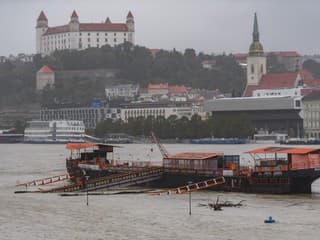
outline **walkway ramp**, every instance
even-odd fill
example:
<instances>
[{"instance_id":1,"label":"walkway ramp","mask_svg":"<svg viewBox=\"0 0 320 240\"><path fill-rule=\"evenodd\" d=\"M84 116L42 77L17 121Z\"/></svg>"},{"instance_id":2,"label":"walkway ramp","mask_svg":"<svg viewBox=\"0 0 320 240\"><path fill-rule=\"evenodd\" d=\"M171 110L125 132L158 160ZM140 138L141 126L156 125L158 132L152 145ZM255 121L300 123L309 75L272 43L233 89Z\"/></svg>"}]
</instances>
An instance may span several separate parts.
<instances>
[{"instance_id":1,"label":"walkway ramp","mask_svg":"<svg viewBox=\"0 0 320 240\"><path fill-rule=\"evenodd\" d=\"M225 180L223 176L219 177L213 178L210 179L195 183L193 183L183 186L175 188L173 188L161 191L152 192L149 194L154 195L158 195L167 194L165 195L174 194L183 194L200 190L212 187L226 183L225 182Z\"/></svg>"},{"instance_id":2,"label":"walkway ramp","mask_svg":"<svg viewBox=\"0 0 320 240\"><path fill-rule=\"evenodd\" d=\"M38 192L63 192L86 191L88 188L88 191L118 187L123 187L135 185L153 181L161 178L163 173L163 167L154 167L152 168L142 169L138 171L135 171L128 173L115 174L108 176L96 179L89 179L87 183L77 183L45 190L41 190Z\"/></svg>"},{"instance_id":3,"label":"walkway ramp","mask_svg":"<svg viewBox=\"0 0 320 240\"><path fill-rule=\"evenodd\" d=\"M32 186L39 186L46 185L54 183L61 181L64 181L70 179L70 177L68 173L58 175L49 177L38 179L23 183L17 184L16 187L27 186L25 187Z\"/></svg>"}]
</instances>

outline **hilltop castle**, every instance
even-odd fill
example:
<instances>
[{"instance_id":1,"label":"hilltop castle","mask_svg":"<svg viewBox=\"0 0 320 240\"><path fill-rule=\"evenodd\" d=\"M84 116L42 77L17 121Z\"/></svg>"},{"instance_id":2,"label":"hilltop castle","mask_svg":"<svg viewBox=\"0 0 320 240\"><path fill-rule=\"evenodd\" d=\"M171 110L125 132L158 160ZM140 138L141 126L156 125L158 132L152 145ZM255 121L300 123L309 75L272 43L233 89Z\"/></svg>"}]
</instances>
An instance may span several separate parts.
<instances>
[{"instance_id":1,"label":"hilltop castle","mask_svg":"<svg viewBox=\"0 0 320 240\"><path fill-rule=\"evenodd\" d=\"M47 55L56 50L71 49L80 50L92 47L99 47L108 44L112 46L123 43L127 41L134 44L134 34L135 30L134 23L134 18L130 10L127 15L125 23L112 23L109 17L102 23L80 23L79 18L75 10L73 11L69 23L61 26L49 27L47 17L42 10L37 20L36 31L36 53Z\"/></svg>"}]
</instances>

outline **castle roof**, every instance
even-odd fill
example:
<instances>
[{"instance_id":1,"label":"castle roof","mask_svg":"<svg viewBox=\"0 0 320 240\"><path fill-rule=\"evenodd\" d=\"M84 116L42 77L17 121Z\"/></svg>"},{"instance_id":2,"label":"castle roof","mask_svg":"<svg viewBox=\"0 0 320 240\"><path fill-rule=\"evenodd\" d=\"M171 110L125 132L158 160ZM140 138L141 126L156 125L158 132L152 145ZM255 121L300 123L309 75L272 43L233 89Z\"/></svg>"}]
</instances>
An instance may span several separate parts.
<instances>
[{"instance_id":1,"label":"castle roof","mask_svg":"<svg viewBox=\"0 0 320 240\"><path fill-rule=\"evenodd\" d=\"M130 10L127 15L127 18L133 18L133 15Z\"/></svg>"},{"instance_id":2,"label":"castle roof","mask_svg":"<svg viewBox=\"0 0 320 240\"><path fill-rule=\"evenodd\" d=\"M37 72L40 73L54 73L53 70L46 65L45 65Z\"/></svg>"},{"instance_id":3,"label":"castle roof","mask_svg":"<svg viewBox=\"0 0 320 240\"><path fill-rule=\"evenodd\" d=\"M77 18L78 16L75 10L72 12L71 18Z\"/></svg>"},{"instance_id":4,"label":"castle roof","mask_svg":"<svg viewBox=\"0 0 320 240\"><path fill-rule=\"evenodd\" d=\"M108 17L107 17L105 22L106 24L110 24L111 22L110 18Z\"/></svg>"},{"instance_id":5,"label":"castle roof","mask_svg":"<svg viewBox=\"0 0 320 240\"><path fill-rule=\"evenodd\" d=\"M80 23L79 26L79 30L82 31L107 31L120 32L124 32L128 31L127 25L122 23L110 23L107 22L103 23ZM50 27L48 28L45 34L46 35L60 33L69 32L69 25L60 25L62 26Z\"/></svg>"},{"instance_id":6,"label":"castle roof","mask_svg":"<svg viewBox=\"0 0 320 240\"><path fill-rule=\"evenodd\" d=\"M47 18L43 11L42 10L37 20L39 21L40 20L47 20Z\"/></svg>"}]
</instances>

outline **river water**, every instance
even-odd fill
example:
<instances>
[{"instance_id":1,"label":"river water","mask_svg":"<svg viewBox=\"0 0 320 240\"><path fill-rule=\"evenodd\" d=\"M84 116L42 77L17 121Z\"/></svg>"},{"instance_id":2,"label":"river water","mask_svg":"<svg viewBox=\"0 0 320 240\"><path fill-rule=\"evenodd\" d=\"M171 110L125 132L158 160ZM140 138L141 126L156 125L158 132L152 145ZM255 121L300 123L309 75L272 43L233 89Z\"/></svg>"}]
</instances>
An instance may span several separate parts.
<instances>
[{"instance_id":1,"label":"river water","mask_svg":"<svg viewBox=\"0 0 320 240\"><path fill-rule=\"evenodd\" d=\"M0 239L7 240L15 239L19 240L68 239L94 240L103 239L211 239L227 240L232 239L291 239L310 239L320 240L320 182L316 181L313 185L313 195L262 195L238 193L225 193L210 191L201 191L192 193L192 216L188 215L188 195L177 195L153 196L146 194L132 194L89 196L89 206L86 206L86 196L62 197L56 194L14 194L16 183L66 172L65 167L65 159L68 154L63 145L0 144ZM129 144L117 149L114 158L119 159L161 161L161 154L155 145ZM168 151L172 153L184 151L221 151L227 154L238 154L247 150L264 146L265 145L202 145L166 144ZM236 203L241 200L245 200L243 208L226 208L218 212L198 205L215 201L218 195L221 200L228 200ZM277 222L273 224L265 224L263 220L272 215ZM244 163L248 163L246 156L242 155L240 160Z\"/></svg>"}]
</instances>

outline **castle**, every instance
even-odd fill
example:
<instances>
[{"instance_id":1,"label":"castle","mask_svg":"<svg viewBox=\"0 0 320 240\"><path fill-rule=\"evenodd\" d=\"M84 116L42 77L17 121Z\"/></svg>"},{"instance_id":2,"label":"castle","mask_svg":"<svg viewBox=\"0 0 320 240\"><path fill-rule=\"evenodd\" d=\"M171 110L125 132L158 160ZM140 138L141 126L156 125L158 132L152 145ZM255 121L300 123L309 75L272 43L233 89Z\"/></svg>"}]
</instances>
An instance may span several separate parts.
<instances>
[{"instance_id":1,"label":"castle","mask_svg":"<svg viewBox=\"0 0 320 240\"><path fill-rule=\"evenodd\" d=\"M75 10L73 11L69 23L64 25L51 27L48 26L48 19L42 10L37 20L36 29L36 53L44 55L47 55L56 50L62 50L67 49L80 50L92 47L100 47L107 44L113 46L123 43L127 41L134 44L134 34L135 30L134 23L134 18L130 10L127 15L125 23L112 23L109 17L102 23L80 23L79 18Z\"/></svg>"}]
</instances>

